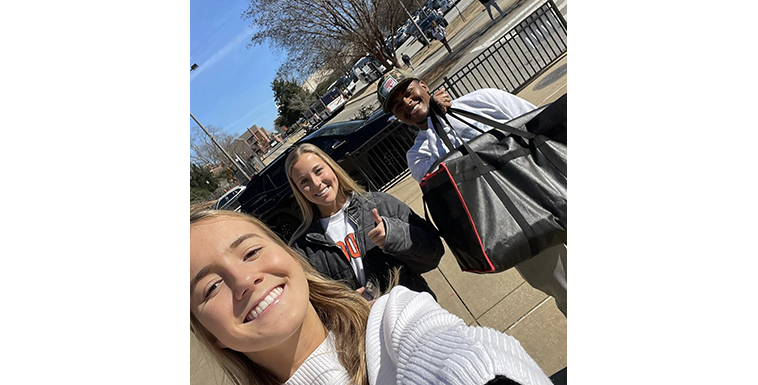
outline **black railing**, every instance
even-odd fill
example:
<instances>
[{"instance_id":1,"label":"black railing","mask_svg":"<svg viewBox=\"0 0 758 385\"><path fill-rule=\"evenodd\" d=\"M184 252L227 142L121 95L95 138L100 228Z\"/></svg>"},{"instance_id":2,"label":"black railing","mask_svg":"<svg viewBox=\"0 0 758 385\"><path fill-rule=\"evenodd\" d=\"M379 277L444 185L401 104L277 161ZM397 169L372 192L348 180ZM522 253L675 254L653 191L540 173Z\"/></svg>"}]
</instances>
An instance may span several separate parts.
<instances>
[{"instance_id":1,"label":"black railing","mask_svg":"<svg viewBox=\"0 0 758 385\"><path fill-rule=\"evenodd\" d=\"M567 28L565 20L552 0L548 0L503 36L451 76L444 78L443 86L456 98L481 88L497 88L516 94L539 76L556 60L566 53ZM405 155L414 142L417 129L396 121L391 123L371 140L352 153L347 155L342 165L352 170L350 175L359 180L365 180L367 189L386 191L409 173Z\"/></svg>"},{"instance_id":2,"label":"black railing","mask_svg":"<svg viewBox=\"0 0 758 385\"><path fill-rule=\"evenodd\" d=\"M537 77L553 62L567 52L567 36L566 21L552 0L547 1L499 39L451 76L445 77L442 86L456 98L480 88L498 88L514 94L519 92Z\"/></svg>"},{"instance_id":3,"label":"black railing","mask_svg":"<svg viewBox=\"0 0 758 385\"><path fill-rule=\"evenodd\" d=\"M377 191L386 191L409 173L405 154L413 144L418 130L395 120L369 141L345 157L345 163L349 163L352 167L345 167L357 181L366 181L365 186L368 190Z\"/></svg>"}]
</instances>

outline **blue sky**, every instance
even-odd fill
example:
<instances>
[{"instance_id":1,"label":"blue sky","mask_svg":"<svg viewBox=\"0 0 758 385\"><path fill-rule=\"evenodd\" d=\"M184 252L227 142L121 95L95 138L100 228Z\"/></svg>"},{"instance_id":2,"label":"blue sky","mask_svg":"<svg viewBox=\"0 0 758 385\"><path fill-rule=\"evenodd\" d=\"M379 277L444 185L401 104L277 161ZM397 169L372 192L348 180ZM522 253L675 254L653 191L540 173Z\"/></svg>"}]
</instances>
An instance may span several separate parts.
<instances>
[{"instance_id":1,"label":"blue sky","mask_svg":"<svg viewBox=\"0 0 758 385\"><path fill-rule=\"evenodd\" d=\"M276 109L270 84L274 79L277 70L285 55L281 54L274 54L268 45L264 44L246 48L247 43L254 32L249 26L249 22L240 16L249 4L246 0L190 0L190 64L197 63L199 67L190 74L190 111L205 127L210 125L220 127L227 133L236 137L253 124L266 129L270 132L274 130L274 120L278 114ZM190 126L197 125L190 118Z\"/></svg>"}]
</instances>

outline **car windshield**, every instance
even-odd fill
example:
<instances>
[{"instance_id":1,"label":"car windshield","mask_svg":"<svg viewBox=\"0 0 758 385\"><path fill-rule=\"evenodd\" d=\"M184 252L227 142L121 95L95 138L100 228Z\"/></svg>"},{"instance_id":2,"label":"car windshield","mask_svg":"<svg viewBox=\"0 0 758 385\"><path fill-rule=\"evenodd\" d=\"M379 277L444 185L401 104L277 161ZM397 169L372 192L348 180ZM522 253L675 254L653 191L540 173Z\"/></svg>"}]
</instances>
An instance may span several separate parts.
<instances>
[{"instance_id":1,"label":"car windshield","mask_svg":"<svg viewBox=\"0 0 758 385\"><path fill-rule=\"evenodd\" d=\"M327 125L323 127L319 130L313 134L312 138L320 137L325 136L329 136L348 135L358 130L364 122L363 120L354 121L340 122Z\"/></svg>"}]
</instances>

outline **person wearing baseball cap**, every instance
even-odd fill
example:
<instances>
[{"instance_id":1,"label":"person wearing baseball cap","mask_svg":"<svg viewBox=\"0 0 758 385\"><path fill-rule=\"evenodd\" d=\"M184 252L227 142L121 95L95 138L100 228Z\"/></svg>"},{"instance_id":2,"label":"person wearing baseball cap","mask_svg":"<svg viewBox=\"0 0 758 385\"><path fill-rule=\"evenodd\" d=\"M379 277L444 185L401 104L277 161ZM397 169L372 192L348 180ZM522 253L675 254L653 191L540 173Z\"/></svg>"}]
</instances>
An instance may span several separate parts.
<instances>
[{"instance_id":1,"label":"person wearing baseball cap","mask_svg":"<svg viewBox=\"0 0 758 385\"><path fill-rule=\"evenodd\" d=\"M385 113L393 113L396 118L406 124L415 126L420 129L413 146L406 154L407 162L413 178L420 182L435 161L448 151L433 129L430 114L430 101L433 97L444 113L449 106L475 113L503 123L537 108L527 101L504 91L496 89L483 89L475 91L454 100L442 89L431 96L427 84L409 71L396 68L383 75L377 86L377 95ZM467 141L479 135L477 131L455 119L450 119L450 123L458 134ZM454 146L458 147L462 144L456 135L450 131L450 126L440 119L441 124ZM492 128L480 122L470 121L474 125L486 131Z\"/></svg>"},{"instance_id":2,"label":"person wearing baseball cap","mask_svg":"<svg viewBox=\"0 0 758 385\"><path fill-rule=\"evenodd\" d=\"M430 113L430 101L432 97L442 108L443 114L449 106L468 111L503 123L537 108L533 104L507 92L497 89L482 89L474 91L454 100L446 93L437 92L432 96L426 83L409 72L401 69L393 69L382 77L377 88L377 94L385 113L392 112L398 120L406 124L416 126L419 130L413 145L407 152L406 157L412 177L420 183L431 167L437 160L448 152L441 138L437 136L432 124ZM558 308L567 316L567 284L566 273L567 261L565 245L559 245L545 250L528 260L519 263L516 268L524 279L533 287L555 298ZM458 119L449 119L450 126L438 117L439 126L443 128L453 145L457 147L462 144L461 139L467 141L481 134ZM468 120L473 125L485 131L492 129L484 123ZM452 132L450 125L455 131L457 135Z\"/></svg>"}]
</instances>

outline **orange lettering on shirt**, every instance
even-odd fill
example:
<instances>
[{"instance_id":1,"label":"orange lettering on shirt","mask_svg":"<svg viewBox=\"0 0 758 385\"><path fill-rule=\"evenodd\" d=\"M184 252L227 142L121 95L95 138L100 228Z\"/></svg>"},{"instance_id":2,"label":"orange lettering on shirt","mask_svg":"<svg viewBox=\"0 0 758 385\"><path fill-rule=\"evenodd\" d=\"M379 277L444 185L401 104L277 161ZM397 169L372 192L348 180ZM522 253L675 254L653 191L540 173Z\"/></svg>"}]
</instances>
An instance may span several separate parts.
<instances>
[{"instance_id":1,"label":"orange lettering on shirt","mask_svg":"<svg viewBox=\"0 0 758 385\"><path fill-rule=\"evenodd\" d=\"M355 238L354 234L349 234L345 239L345 243L347 247L348 252L349 250L350 257L354 258L358 258L361 257L361 254L356 241Z\"/></svg>"},{"instance_id":2,"label":"orange lettering on shirt","mask_svg":"<svg viewBox=\"0 0 758 385\"><path fill-rule=\"evenodd\" d=\"M349 261L350 260L350 256L348 251L346 247L344 242L340 241L339 240L336 244L338 245L343 252L343 253Z\"/></svg>"},{"instance_id":3,"label":"orange lettering on shirt","mask_svg":"<svg viewBox=\"0 0 758 385\"><path fill-rule=\"evenodd\" d=\"M361 254L355 238L354 234L350 234L345 237L345 242L339 241L336 243L340 248L348 259L348 261L352 258L357 258L361 257Z\"/></svg>"}]
</instances>

